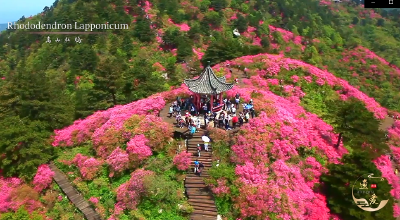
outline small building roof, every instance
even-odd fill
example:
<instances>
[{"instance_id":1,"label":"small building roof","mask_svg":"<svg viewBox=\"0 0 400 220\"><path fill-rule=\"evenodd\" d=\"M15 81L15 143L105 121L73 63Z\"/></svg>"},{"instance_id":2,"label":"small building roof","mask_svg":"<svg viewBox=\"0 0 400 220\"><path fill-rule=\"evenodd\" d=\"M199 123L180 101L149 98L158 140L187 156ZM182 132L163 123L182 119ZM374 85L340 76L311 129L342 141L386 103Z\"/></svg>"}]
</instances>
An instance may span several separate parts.
<instances>
[{"instance_id":1,"label":"small building roof","mask_svg":"<svg viewBox=\"0 0 400 220\"><path fill-rule=\"evenodd\" d=\"M218 94L229 90L233 88L233 84L231 83L226 83L226 79L225 76L221 77L217 77L210 66L209 64L202 72L199 77L200 78L194 79L188 79L184 80L184 82L189 88L189 90L195 93L202 94Z\"/></svg>"}]
</instances>

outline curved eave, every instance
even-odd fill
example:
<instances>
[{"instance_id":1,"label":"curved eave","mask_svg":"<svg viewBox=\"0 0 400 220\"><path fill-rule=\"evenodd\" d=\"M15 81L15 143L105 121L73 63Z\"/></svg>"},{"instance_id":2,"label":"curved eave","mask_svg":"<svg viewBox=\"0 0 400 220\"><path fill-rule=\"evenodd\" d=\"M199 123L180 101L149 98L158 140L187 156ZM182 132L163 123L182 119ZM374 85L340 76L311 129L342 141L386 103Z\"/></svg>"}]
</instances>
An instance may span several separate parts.
<instances>
[{"instance_id":1,"label":"curved eave","mask_svg":"<svg viewBox=\"0 0 400 220\"><path fill-rule=\"evenodd\" d=\"M199 77L200 78L194 79L188 79L184 80L184 83L188 86L189 90L195 93L206 94L218 94L229 90L233 88L233 84L229 83L226 83L226 79L225 76L219 77L217 77L213 71L210 66L207 66L203 71Z\"/></svg>"},{"instance_id":2,"label":"curved eave","mask_svg":"<svg viewBox=\"0 0 400 220\"><path fill-rule=\"evenodd\" d=\"M228 84L224 85L224 88L218 88L214 90L210 90L202 88L201 86L189 87L189 90L195 93L202 94L209 94L207 95L215 94L219 94L223 92L227 91L233 88L233 84Z\"/></svg>"}]
</instances>

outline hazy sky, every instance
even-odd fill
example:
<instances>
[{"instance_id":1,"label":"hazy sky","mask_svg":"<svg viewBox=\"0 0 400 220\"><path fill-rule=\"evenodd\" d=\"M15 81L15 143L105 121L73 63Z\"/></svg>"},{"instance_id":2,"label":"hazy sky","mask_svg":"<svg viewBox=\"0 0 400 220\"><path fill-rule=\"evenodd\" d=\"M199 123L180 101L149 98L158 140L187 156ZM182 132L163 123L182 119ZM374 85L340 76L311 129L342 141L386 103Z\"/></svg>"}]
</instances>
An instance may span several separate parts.
<instances>
[{"instance_id":1,"label":"hazy sky","mask_svg":"<svg viewBox=\"0 0 400 220\"><path fill-rule=\"evenodd\" d=\"M0 0L0 23L4 23L16 21L23 16L28 17L32 15L35 15L41 12L45 6L49 6L49 7L56 1L54 0Z\"/></svg>"}]
</instances>

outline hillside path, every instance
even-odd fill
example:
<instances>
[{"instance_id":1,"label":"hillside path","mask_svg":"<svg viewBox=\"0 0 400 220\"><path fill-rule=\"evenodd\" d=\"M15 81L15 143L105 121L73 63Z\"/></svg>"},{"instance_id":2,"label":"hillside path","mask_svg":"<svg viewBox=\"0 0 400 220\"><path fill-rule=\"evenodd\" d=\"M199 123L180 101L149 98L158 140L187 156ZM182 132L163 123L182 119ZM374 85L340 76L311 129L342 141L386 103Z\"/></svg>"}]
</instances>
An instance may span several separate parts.
<instances>
[{"instance_id":1,"label":"hillside path","mask_svg":"<svg viewBox=\"0 0 400 220\"><path fill-rule=\"evenodd\" d=\"M66 175L60 170L52 163L50 163L49 166L51 170L55 173L53 179L67 196L70 201L82 212L87 220L101 220L101 219L100 215L96 212L84 198L72 185L69 181Z\"/></svg>"},{"instance_id":2,"label":"hillside path","mask_svg":"<svg viewBox=\"0 0 400 220\"><path fill-rule=\"evenodd\" d=\"M189 204L194 208L194 210L190 217L190 220L216 220L218 215L217 209L216 207L214 198L211 190L205 183L203 179L205 177L209 177L207 171L212 165L212 147L213 146L209 145L209 152L201 151L200 157L197 156L197 144L203 145L203 142L201 138L207 130L200 129L198 133L194 134L191 138L187 140L187 152L192 154L191 160L192 160L191 166L186 177L184 182L186 195L187 195ZM160 117L165 121L172 124L175 128L175 135L180 132L180 134L184 133L189 129L185 128L177 128L174 118L169 118L168 115L169 109L169 105L165 105L167 106L160 112ZM194 162L196 159L200 162L202 162L205 168L200 176L193 174Z\"/></svg>"}]
</instances>

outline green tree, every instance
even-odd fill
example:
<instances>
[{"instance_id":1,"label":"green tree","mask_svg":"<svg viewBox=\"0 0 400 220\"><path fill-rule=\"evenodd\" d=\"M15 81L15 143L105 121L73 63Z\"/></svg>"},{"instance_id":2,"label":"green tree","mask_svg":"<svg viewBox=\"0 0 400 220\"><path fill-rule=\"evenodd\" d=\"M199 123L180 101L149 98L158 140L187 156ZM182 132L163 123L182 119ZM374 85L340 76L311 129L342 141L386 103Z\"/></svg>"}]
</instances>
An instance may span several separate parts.
<instances>
[{"instance_id":1,"label":"green tree","mask_svg":"<svg viewBox=\"0 0 400 220\"><path fill-rule=\"evenodd\" d=\"M257 29L257 36L259 37L263 37L264 35L268 35L267 36L271 33L270 32L269 26L267 22L262 23L264 24L259 25L259 27Z\"/></svg>"},{"instance_id":2,"label":"green tree","mask_svg":"<svg viewBox=\"0 0 400 220\"><path fill-rule=\"evenodd\" d=\"M99 65L95 72L93 92L94 102L96 105L95 109L106 109L113 106L118 104L117 95L121 88L122 80L122 71L126 68L122 61L116 57L109 56L104 58L100 61Z\"/></svg>"},{"instance_id":3,"label":"green tree","mask_svg":"<svg viewBox=\"0 0 400 220\"><path fill-rule=\"evenodd\" d=\"M166 46L173 47L171 48L176 48L179 42L179 39L181 39L181 34L180 30L176 27L171 27L166 30L162 37L163 41L163 44Z\"/></svg>"},{"instance_id":4,"label":"green tree","mask_svg":"<svg viewBox=\"0 0 400 220\"><path fill-rule=\"evenodd\" d=\"M381 27L385 25L385 20L383 18L379 18L377 21L377 26L381 26Z\"/></svg>"},{"instance_id":5,"label":"green tree","mask_svg":"<svg viewBox=\"0 0 400 220\"><path fill-rule=\"evenodd\" d=\"M261 40L261 45L266 48L269 48L270 46L270 41L269 37L262 37Z\"/></svg>"},{"instance_id":6,"label":"green tree","mask_svg":"<svg viewBox=\"0 0 400 220\"><path fill-rule=\"evenodd\" d=\"M207 49L202 59L202 65L206 65L209 60L212 66L213 65L226 60L230 60L238 57L243 56L243 49L239 42L234 39L224 39L226 40L217 41L213 42Z\"/></svg>"},{"instance_id":7,"label":"green tree","mask_svg":"<svg viewBox=\"0 0 400 220\"><path fill-rule=\"evenodd\" d=\"M359 18L357 17L353 17L352 25L353 23L355 25L359 23Z\"/></svg>"},{"instance_id":8,"label":"green tree","mask_svg":"<svg viewBox=\"0 0 400 220\"><path fill-rule=\"evenodd\" d=\"M200 39L200 35L201 29L200 24L197 22L193 22L191 26L190 25L190 30L188 31L188 35L190 39L194 40L198 40ZM1 53L0 51L0 55L1 57Z\"/></svg>"},{"instance_id":9,"label":"green tree","mask_svg":"<svg viewBox=\"0 0 400 220\"><path fill-rule=\"evenodd\" d=\"M246 31L248 27L248 23L246 19L240 14L237 15L237 20L235 21L235 25L239 32L242 33Z\"/></svg>"},{"instance_id":10,"label":"green tree","mask_svg":"<svg viewBox=\"0 0 400 220\"><path fill-rule=\"evenodd\" d=\"M210 24L214 27L218 27L220 26L223 19L223 15L222 17L221 14L215 11L210 11L205 14L205 18L203 20L207 22L207 25Z\"/></svg>"},{"instance_id":11,"label":"green tree","mask_svg":"<svg viewBox=\"0 0 400 220\"><path fill-rule=\"evenodd\" d=\"M220 11L228 6L228 2L225 0L210 0L210 7L214 8L215 11Z\"/></svg>"},{"instance_id":12,"label":"green tree","mask_svg":"<svg viewBox=\"0 0 400 220\"><path fill-rule=\"evenodd\" d=\"M187 36L183 36L179 39L179 43L177 49L177 59L178 61L182 61L186 59L185 58L192 55L193 54L192 43L188 37Z\"/></svg>"},{"instance_id":13,"label":"green tree","mask_svg":"<svg viewBox=\"0 0 400 220\"><path fill-rule=\"evenodd\" d=\"M313 46L307 46L304 52L304 57L303 59L309 63L313 65L320 64L322 61L321 57L320 57L317 49Z\"/></svg>"},{"instance_id":14,"label":"green tree","mask_svg":"<svg viewBox=\"0 0 400 220\"><path fill-rule=\"evenodd\" d=\"M352 187L357 190L360 186L359 183L354 185L357 179L361 176L365 177L365 174L374 174L375 177L381 177L382 174L371 160L369 154L366 152L356 152L358 153L348 154L343 157L340 164L328 164L329 173L321 175L321 179L323 183L323 190L327 198L328 206L332 212L339 215L343 219L366 220L379 220L383 219L394 220L393 213L393 208L394 200L390 193L392 186L386 181L377 183L377 188L373 189L374 193L378 196L378 205L381 199L389 199L389 201L383 209L373 212L364 211L357 206L352 198ZM364 194L367 199L372 195ZM370 183L375 179L368 179Z\"/></svg>"},{"instance_id":15,"label":"green tree","mask_svg":"<svg viewBox=\"0 0 400 220\"><path fill-rule=\"evenodd\" d=\"M329 106L327 116L328 122L333 126L335 133L339 134L336 147L338 147L342 138L344 144L350 147L355 151L363 151L368 152L371 158L376 158L388 151L389 149L386 143L385 133L379 129L380 123L371 112L366 109L364 103L354 98L350 98L346 101L337 100L335 101L329 101L327 106Z\"/></svg>"},{"instance_id":16,"label":"green tree","mask_svg":"<svg viewBox=\"0 0 400 220\"><path fill-rule=\"evenodd\" d=\"M18 116L8 116L0 121L0 125L3 129L0 130L0 151L3 155L0 161L0 167L3 171L3 175L9 177L14 176L18 176L25 179L32 179L37 170L37 167L42 164L48 163L55 155L54 148L49 141L49 137L51 134L46 123L38 121L34 121L21 118Z\"/></svg>"},{"instance_id":17,"label":"green tree","mask_svg":"<svg viewBox=\"0 0 400 220\"><path fill-rule=\"evenodd\" d=\"M147 97L152 94L163 91L167 89L165 85L165 79L160 76L156 74L156 72L151 63L144 59L138 59L133 63L133 67L124 72L123 81L124 79L123 93L128 101L133 101Z\"/></svg>"},{"instance_id":18,"label":"green tree","mask_svg":"<svg viewBox=\"0 0 400 220\"><path fill-rule=\"evenodd\" d=\"M134 29L134 36L140 40L142 42L150 42L155 38L155 34L154 33L150 26L150 20L142 17L138 17Z\"/></svg>"}]
</instances>

